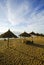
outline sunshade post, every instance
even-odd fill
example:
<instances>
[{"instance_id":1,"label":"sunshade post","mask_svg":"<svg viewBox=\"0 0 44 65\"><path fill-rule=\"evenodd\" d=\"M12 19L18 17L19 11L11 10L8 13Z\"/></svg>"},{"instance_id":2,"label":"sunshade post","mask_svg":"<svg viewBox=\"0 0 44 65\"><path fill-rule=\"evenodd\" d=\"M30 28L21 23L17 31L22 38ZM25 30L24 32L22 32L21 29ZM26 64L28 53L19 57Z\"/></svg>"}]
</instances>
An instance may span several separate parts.
<instances>
[{"instance_id":1,"label":"sunshade post","mask_svg":"<svg viewBox=\"0 0 44 65\"><path fill-rule=\"evenodd\" d=\"M8 36L8 41L7 46L9 49L9 38Z\"/></svg>"},{"instance_id":2,"label":"sunshade post","mask_svg":"<svg viewBox=\"0 0 44 65\"><path fill-rule=\"evenodd\" d=\"M33 35L32 37L32 44L33 42Z\"/></svg>"}]
</instances>

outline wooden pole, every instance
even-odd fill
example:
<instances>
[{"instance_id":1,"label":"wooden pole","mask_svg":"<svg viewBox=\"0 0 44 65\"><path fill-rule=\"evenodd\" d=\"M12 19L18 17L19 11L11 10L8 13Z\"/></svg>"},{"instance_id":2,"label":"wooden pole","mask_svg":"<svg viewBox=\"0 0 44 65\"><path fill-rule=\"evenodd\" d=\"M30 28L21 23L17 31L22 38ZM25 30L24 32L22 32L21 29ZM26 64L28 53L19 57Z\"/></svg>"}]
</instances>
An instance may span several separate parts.
<instances>
[{"instance_id":1,"label":"wooden pole","mask_svg":"<svg viewBox=\"0 0 44 65\"><path fill-rule=\"evenodd\" d=\"M32 37L32 44L33 42L33 35Z\"/></svg>"},{"instance_id":2,"label":"wooden pole","mask_svg":"<svg viewBox=\"0 0 44 65\"><path fill-rule=\"evenodd\" d=\"M9 38L8 36L8 41L7 46L9 49Z\"/></svg>"}]
</instances>

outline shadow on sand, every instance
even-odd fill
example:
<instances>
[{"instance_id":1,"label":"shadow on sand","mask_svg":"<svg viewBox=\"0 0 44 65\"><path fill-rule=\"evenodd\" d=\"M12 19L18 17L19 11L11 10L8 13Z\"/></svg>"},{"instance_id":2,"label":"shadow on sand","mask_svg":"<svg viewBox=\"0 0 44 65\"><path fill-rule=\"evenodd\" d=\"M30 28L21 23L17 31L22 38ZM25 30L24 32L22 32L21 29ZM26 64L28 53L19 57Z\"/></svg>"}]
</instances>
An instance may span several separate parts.
<instances>
[{"instance_id":1,"label":"shadow on sand","mask_svg":"<svg viewBox=\"0 0 44 65\"><path fill-rule=\"evenodd\" d=\"M44 45L41 45L36 43L36 44L32 41L33 42L29 41L26 41L26 44L33 46L40 47L40 48L44 48Z\"/></svg>"}]
</instances>

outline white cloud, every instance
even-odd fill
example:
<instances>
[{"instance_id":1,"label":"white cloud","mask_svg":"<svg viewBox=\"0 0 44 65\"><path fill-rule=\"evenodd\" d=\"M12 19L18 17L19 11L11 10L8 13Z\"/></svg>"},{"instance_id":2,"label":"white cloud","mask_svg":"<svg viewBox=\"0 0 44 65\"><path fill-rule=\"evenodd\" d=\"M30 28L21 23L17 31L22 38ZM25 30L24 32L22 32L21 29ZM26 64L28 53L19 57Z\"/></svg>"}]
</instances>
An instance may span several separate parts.
<instances>
[{"instance_id":1,"label":"white cloud","mask_svg":"<svg viewBox=\"0 0 44 65\"><path fill-rule=\"evenodd\" d=\"M24 23L24 22L27 23L27 27L25 27L25 25L24 26L22 26L22 28L20 28L20 29L16 28L17 30L21 30L22 29L22 32L23 30L32 31L34 30L34 31L38 31L38 28L39 30L43 30L41 29L43 26L44 23L43 22L44 22L44 15L43 14L44 14L44 10L37 14L36 14L38 9L40 8L40 5L31 12L32 9L31 8L29 5L28 2L27 3L26 2L20 5L16 10L12 10L12 8L10 7L10 4L6 6L8 7L8 13L7 12L8 20L14 26L14 25L19 25L20 23ZM29 12L31 12L31 14L29 14L30 16L26 18L25 17ZM41 5L42 6L42 5ZM30 9L29 8L30 8ZM20 27L20 26L19 27ZM23 28L24 27L24 28Z\"/></svg>"},{"instance_id":2,"label":"white cloud","mask_svg":"<svg viewBox=\"0 0 44 65\"><path fill-rule=\"evenodd\" d=\"M33 14L32 12L31 17L31 19L30 17L28 21L30 21L30 22L25 29L25 30L30 31L40 32L44 32L43 29L44 31L44 11L41 12L37 14ZM36 11L35 10L35 12L36 12Z\"/></svg>"},{"instance_id":3,"label":"white cloud","mask_svg":"<svg viewBox=\"0 0 44 65\"><path fill-rule=\"evenodd\" d=\"M19 31L33 31L34 30L34 31L42 31L44 27L44 10L40 12L39 13L37 12L40 7L40 6L42 7L42 5L40 5L33 10L31 4L27 2L27 0L19 5L16 5L16 6L14 5L16 8L12 8L11 6L13 6L11 0L7 0L5 7L3 8L3 6L0 4L1 5L0 8L6 12L6 19L5 20L6 20L6 22L11 23L12 26L13 26L13 28L11 27L12 30L15 27L15 30L19 30ZM5 30L9 28L5 26L1 27L2 30L4 28L3 32ZM19 27L15 27L15 26L18 26L20 23L25 23L24 25L21 25L21 27L19 26ZM25 24L28 26L25 26ZM29 12L30 14L28 14ZM30 15L28 16L28 15ZM17 7L18 6L18 7ZM31 12L31 13L30 12ZM7 23L6 24L7 24Z\"/></svg>"},{"instance_id":4,"label":"white cloud","mask_svg":"<svg viewBox=\"0 0 44 65\"><path fill-rule=\"evenodd\" d=\"M7 4L7 10L8 14L7 12L7 18L9 22L13 25L17 25L22 22L26 22L25 14L26 15L30 10L31 12L31 6L29 11L29 3L25 1L25 2L21 4L18 8L13 9L12 10L11 5L8 1Z\"/></svg>"}]
</instances>

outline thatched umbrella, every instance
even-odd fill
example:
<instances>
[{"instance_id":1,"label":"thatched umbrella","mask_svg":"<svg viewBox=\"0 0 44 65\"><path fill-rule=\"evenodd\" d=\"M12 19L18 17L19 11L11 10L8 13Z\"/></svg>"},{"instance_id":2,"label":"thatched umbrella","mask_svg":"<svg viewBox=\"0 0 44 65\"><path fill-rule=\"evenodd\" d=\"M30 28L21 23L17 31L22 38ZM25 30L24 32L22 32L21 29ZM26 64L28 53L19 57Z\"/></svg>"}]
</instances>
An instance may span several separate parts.
<instances>
[{"instance_id":1,"label":"thatched umbrella","mask_svg":"<svg viewBox=\"0 0 44 65\"><path fill-rule=\"evenodd\" d=\"M25 38L21 41L23 42L26 42L26 37L30 37L31 35L25 32L22 33L18 36Z\"/></svg>"},{"instance_id":2,"label":"thatched umbrella","mask_svg":"<svg viewBox=\"0 0 44 65\"><path fill-rule=\"evenodd\" d=\"M40 34L38 33L36 33L36 36L40 36Z\"/></svg>"},{"instance_id":3,"label":"thatched umbrella","mask_svg":"<svg viewBox=\"0 0 44 65\"><path fill-rule=\"evenodd\" d=\"M31 35L32 39L32 44L33 42L33 37L36 36L36 33L32 31L33 32L29 33Z\"/></svg>"},{"instance_id":4,"label":"thatched umbrella","mask_svg":"<svg viewBox=\"0 0 44 65\"><path fill-rule=\"evenodd\" d=\"M13 38L11 37L17 38L17 36L13 34L9 29L8 31L1 35L1 37L6 38Z\"/></svg>"},{"instance_id":5,"label":"thatched umbrella","mask_svg":"<svg viewBox=\"0 0 44 65\"><path fill-rule=\"evenodd\" d=\"M18 36L23 37L30 37L31 35L25 32L22 33Z\"/></svg>"},{"instance_id":6,"label":"thatched umbrella","mask_svg":"<svg viewBox=\"0 0 44 65\"><path fill-rule=\"evenodd\" d=\"M17 38L17 36L13 34L10 30L9 30L0 36L3 38L8 38L8 42L7 46L9 47L9 38L14 38L12 37Z\"/></svg>"},{"instance_id":7,"label":"thatched umbrella","mask_svg":"<svg viewBox=\"0 0 44 65\"><path fill-rule=\"evenodd\" d=\"M28 34L32 35L36 35L36 33L34 32L32 32Z\"/></svg>"}]
</instances>

